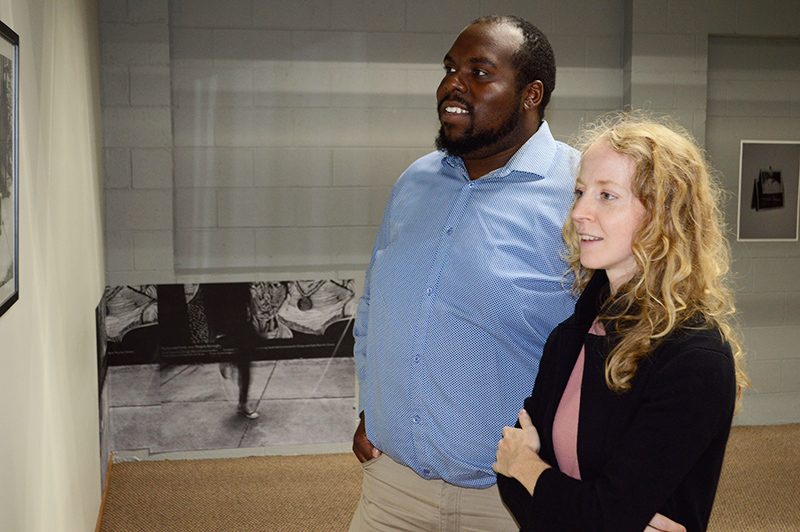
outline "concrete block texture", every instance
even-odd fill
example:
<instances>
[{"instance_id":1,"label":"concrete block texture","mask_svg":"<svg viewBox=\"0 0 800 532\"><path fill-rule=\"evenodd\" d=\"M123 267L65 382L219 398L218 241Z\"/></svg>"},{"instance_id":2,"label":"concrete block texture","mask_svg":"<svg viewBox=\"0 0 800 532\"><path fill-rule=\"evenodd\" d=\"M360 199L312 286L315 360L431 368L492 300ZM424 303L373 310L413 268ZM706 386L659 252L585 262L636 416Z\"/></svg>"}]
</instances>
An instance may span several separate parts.
<instances>
[{"instance_id":1,"label":"concrete block texture","mask_svg":"<svg viewBox=\"0 0 800 532\"><path fill-rule=\"evenodd\" d=\"M169 12L170 0L128 0L128 21L135 23L167 23L169 20Z\"/></svg>"},{"instance_id":2,"label":"concrete block texture","mask_svg":"<svg viewBox=\"0 0 800 532\"><path fill-rule=\"evenodd\" d=\"M153 188L158 189L172 189L173 185L172 177L173 173L172 154L170 149L162 148L154 149L134 149L131 151L132 159L132 183L134 188L141 189Z\"/></svg>"},{"instance_id":3,"label":"concrete block texture","mask_svg":"<svg viewBox=\"0 0 800 532\"><path fill-rule=\"evenodd\" d=\"M405 27L407 32L423 32L438 33L454 35L461 31L472 20L481 15L489 13L504 13L509 11L490 9L484 12L483 7L484 2L477 0L466 0L458 3L458 9L453 9L453 4L446 2L431 2L423 0L406 0Z\"/></svg>"},{"instance_id":4,"label":"concrete block texture","mask_svg":"<svg viewBox=\"0 0 800 532\"><path fill-rule=\"evenodd\" d=\"M132 167L130 150L127 148L106 148L104 151L104 161L105 189L112 189L117 188L126 189L132 188Z\"/></svg>"},{"instance_id":5,"label":"concrete block texture","mask_svg":"<svg viewBox=\"0 0 800 532\"><path fill-rule=\"evenodd\" d=\"M253 2L249 0L170 0L170 23L176 27L245 28L252 26L253 12ZM273 4L278 2L269 2Z\"/></svg>"},{"instance_id":6,"label":"concrete block texture","mask_svg":"<svg viewBox=\"0 0 800 532\"><path fill-rule=\"evenodd\" d=\"M737 2L735 30L737 34L777 37L800 37L800 25L797 18L798 6L796 0L770 0L759 2L755 1Z\"/></svg>"},{"instance_id":7,"label":"concrete block texture","mask_svg":"<svg viewBox=\"0 0 800 532\"><path fill-rule=\"evenodd\" d=\"M101 60L104 67L113 64L130 65L134 64L157 65L168 65L170 60L169 53L169 26L165 23L130 24L126 23L104 23L100 25L101 37Z\"/></svg>"},{"instance_id":8,"label":"concrete block texture","mask_svg":"<svg viewBox=\"0 0 800 532\"><path fill-rule=\"evenodd\" d=\"M201 66L172 67L171 72L172 93L174 104L179 107L205 107L212 109L218 107L250 107L254 105L254 95L256 91L253 84L254 73L252 69L241 67L215 67L209 65Z\"/></svg>"},{"instance_id":9,"label":"concrete block texture","mask_svg":"<svg viewBox=\"0 0 800 532\"><path fill-rule=\"evenodd\" d=\"M213 65L213 47L214 43L213 34L213 30L208 28L183 28L170 25L170 50L172 67L195 66L204 66L209 67Z\"/></svg>"},{"instance_id":10,"label":"concrete block texture","mask_svg":"<svg viewBox=\"0 0 800 532\"><path fill-rule=\"evenodd\" d=\"M132 231L113 231L105 230L105 237L106 266L109 271L129 271L134 269L133 265L134 263L133 255L134 251Z\"/></svg>"},{"instance_id":11,"label":"concrete block texture","mask_svg":"<svg viewBox=\"0 0 800 532\"><path fill-rule=\"evenodd\" d=\"M372 249L377 233L378 228L375 224L374 226L353 227L339 228L333 232L331 240L333 249L331 254L332 260L335 264L352 265L358 265L369 264ZM363 292L363 287L356 292L360 296ZM363 277L363 272L360 272L359 278Z\"/></svg>"},{"instance_id":12,"label":"concrete block texture","mask_svg":"<svg viewBox=\"0 0 800 532\"><path fill-rule=\"evenodd\" d=\"M101 75L102 99L104 105L115 106L122 106L130 104L130 90L129 67L126 65L110 65L102 70Z\"/></svg>"},{"instance_id":13,"label":"concrete block texture","mask_svg":"<svg viewBox=\"0 0 800 532\"><path fill-rule=\"evenodd\" d=\"M400 32L406 30L405 19L406 3L393 0L373 0L369 1L331 0L330 25L333 30L380 32Z\"/></svg>"},{"instance_id":14,"label":"concrete block texture","mask_svg":"<svg viewBox=\"0 0 800 532\"><path fill-rule=\"evenodd\" d=\"M332 64L321 62L313 62L263 61L256 64L252 72L253 79L251 91L254 105L266 107L327 107L331 106L332 88L332 73L340 68L347 70L351 67L351 63L340 63Z\"/></svg>"},{"instance_id":15,"label":"concrete block texture","mask_svg":"<svg viewBox=\"0 0 800 532\"><path fill-rule=\"evenodd\" d=\"M172 144L172 128L169 105L158 107L105 107L103 113L103 127L104 147L109 148L131 148L135 147L150 148L169 148Z\"/></svg>"},{"instance_id":16,"label":"concrete block texture","mask_svg":"<svg viewBox=\"0 0 800 532\"><path fill-rule=\"evenodd\" d=\"M128 18L127 0L104 0L98 3L98 17L100 22L126 22Z\"/></svg>"},{"instance_id":17,"label":"concrete block texture","mask_svg":"<svg viewBox=\"0 0 800 532\"><path fill-rule=\"evenodd\" d=\"M218 227L217 191L213 189L195 188L186 188L184 189L176 189L174 193L174 224L177 229L213 229Z\"/></svg>"},{"instance_id":18,"label":"concrete block texture","mask_svg":"<svg viewBox=\"0 0 800 532\"><path fill-rule=\"evenodd\" d=\"M218 226L223 228L288 227L299 225L299 220L307 215L307 208L297 212L298 203L303 203L298 196L305 190L315 190L313 189L276 188L262 188L246 189L232 188L219 190L217 196Z\"/></svg>"},{"instance_id":19,"label":"concrete block texture","mask_svg":"<svg viewBox=\"0 0 800 532\"><path fill-rule=\"evenodd\" d=\"M299 265L316 266L331 264L335 249L334 244L334 235L343 230L325 227L278 227L256 230L255 235L256 252L255 253L256 263L265 268L295 268Z\"/></svg>"},{"instance_id":20,"label":"concrete block texture","mask_svg":"<svg viewBox=\"0 0 800 532\"><path fill-rule=\"evenodd\" d=\"M171 103L171 91L170 68L167 66L145 66L135 65L130 67L130 104L134 106L169 106Z\"/></svg>"},{"instance_id":21,"label":"concrete block texture","mask_svg":"<svg viewBox=\"0 0 800 532\"><path fill-rule=\"evenodd\" d=\"M328 148L259 148L254 150L254 182L260 187L329 187L334 184L332 175L333 169L333 155L339 151Z\"/></svg>"},{"instance_id":22,"label":"concrete block texture","mask_svg":"<svg viewBox=\"0 0 800 532\"><path fill-rule=\"evenodd\" d=\"M297 215L294 225L302 227L323 227L360 226L371 224L377 225L380 221L370 220L370 189L361 187L353 188L326 188L296 189L295 200L295 211Z\"/></svg>"},{"instance_id":23,"label":"concrete block texture","mask_svg":"<svg viewBox=\"0 0 800 532\"><path fill-rule=\"evenodd\" d=\"M331 0L303 0L288 2L253 2L252 21L253 27L261 29L318 30L331 29L332 5Z\"/></svg>"},{"instance_id":24,"label":"concrete block texture","mask_svg":"<svg viewBox=\"0 0 800 532\"><path fill-rule=\"evenodd\" d=\"M255 238L253 229L208 230L204 229L184 229L178 228L175 232L175 269L240 268L256 268L255 255Z\"/></svg>"},{"instance_id":25,"label":"concrete block texture","mask_svg":"<svg viewBox=\"0 0 800 532\"><path fill-rule=\"evenodd\" d=\"M785 326L785 302L784 293L776 292L760 293L754 292L752 293L741 293L737 294L737 304L738 318L744 326L749 327L780 326Z\"/></svg>"},{"instance_id":26,"label":"concrete block texture","mask_svg":"<svg viewBox=\"0 0 800 532\"><path fill-rule=\"evenodd\" d=\"M291 59L293 33L286 31L269 31L246 29L213 29L213 59L215 64L219 65L230 64L234 66L243 62L268 61L272 60L285 61Z\"/></svg>"},{"instance_id":27,"label":"concrete block texture","mask_svg":"<svg viewBox=\"0 0 800 532\"><path fill-rule=\"evenodd\" d=\"M336 186L378 186L391 187L407 167L417 158L411 150L394 148L341 148L333 151L333 181Z\"/></svg>"},{"instance_id":28,"label":"concrete block texture","mask_svg":"<svg viewBox=\"0 0 800 532\"><path fill-rule=\"evenodd\" d=\"M746 394L743 398L741 410L734 419L734 423L738 425L749 425L772 424L794 423L798 422L798 412L800 412L800 391L791 393L776 393Z\"/></svg>"},{"instance_id":29,"label":"concrete block texture","mask_svg":"<svg viewBox=\"0 0 800 532\"><path fill-rule=\"evenodd\" d=\"M169 191L159 190L114 190L105 191L105 215L107 231L171 230L173 220L172 195Z\"/></svg>"},{"instance_id":30,"label":"concrete block texture","mask_svg":"<svg viewBox=\"0 0 800 532\"><path fill-rule=\"evenodd\" d=\"M217 107L207 119L213 121L213 137L215 146L236 147L292 146L297 134L293 125L295 112L302 112L285 109L265 108L227 108ZM202 133L206 125L200 120L198 133Z\"/></svg>"},{"instance_id":31,"label":"concrete block texture","mask_svg":"<svg viewBox=\"0 0 800 532\"><path fill-rule=\"evenodd\" d=\"M561 0L554 3L553 16L553 33L571 35L592 36L619 35L623 33L624 17L624 0L609 0L600 2L593 0Z\"/></svg>"},{"instance_id":32,"label":"concrete block texture","mask_svg":"<svg viewBox=\"0 0 800 532\"><path fill-rule=\"evenodd\" d=\"M377 231L377 226L324 228L314 227L296 227L260 229L256 231L256 262L263 268L285 268L289 271L297 268L299 264L314 266L331 265L356 265L363 277L363 268L369 263L371 251Z\"/></svg>"},{"instance_id":33,"label":"concrete block texture","mask_svg":"<svg viewBox=\"0 0 800 532\"><path fill-rule=\"evenodd\" d=\"M668 35L654 34L634 34L633 41L632 67L635 72L690 72L696 69L697 65L696 61L697 43L694 35L672 34Z\"/></svg>"},{"instance_id":34,"label":"concrete block texture","mask_svg":"<svg viewBox=\"0 0 800 532\"><path fill-rule=\"evenodd\" d=\"M139 271L148 270L174 270L174 254L173 231L161 231L141 231L133 233L134 245L134 268Z\"/></svg>"},{"instance_id":35,"label":"concrete block texture","mask_svg":"<svg viewBox=\"0 0 800 532\"><path fill-rule=\"evenodd\" d=\"M180 147L174 149L174 181L176 189L190 189L244 187L254 187L254 149L248 148Z\"/></svg>"}]
</instances>

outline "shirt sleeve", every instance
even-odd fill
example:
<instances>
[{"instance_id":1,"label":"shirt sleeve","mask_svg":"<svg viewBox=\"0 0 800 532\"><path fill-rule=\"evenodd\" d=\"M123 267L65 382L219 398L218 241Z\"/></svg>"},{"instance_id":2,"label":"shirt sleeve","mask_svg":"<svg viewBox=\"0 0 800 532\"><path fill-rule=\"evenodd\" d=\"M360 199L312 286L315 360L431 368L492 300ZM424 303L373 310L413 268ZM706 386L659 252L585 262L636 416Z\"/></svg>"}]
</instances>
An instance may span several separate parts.
<instances>
[{"instance_id":1,"label":"shirt sleeve","mask_svg":"<svg viewBox=\"0 0 800 532\"><path fill-rule=\"evenodd\" d=\"M650 370L642 396L642 400L630 426L619 438L620 443L605 465L600 476L592 481L582 481L571 478L554 468L546 470L540 477L530 501L529 521L524 528L538 531L641 531L665 503L720 432L729 430L735 397L735 377L732 357L728 351L687 347L680 352L672 353Z\"/></svg>"},{"instance_id":2,"label":"shirt sleeve","mask_svg":"<svg viewBox=\"0 0 800 532\"><path fill-rule=\"evenodd\" d=\"M367 401L365 391L365 382L367 350L367 338L369 331L370 285L372 270L377 254L388 246L392 199L395 195L395 190L393 189L387 202L383 219L378 231L372 253L370 263L366 271L363 295L359 298L353 332L354 336L354 354L356 370L359 383L359 412L366 411Z\"/></svg>"}]
</instances>

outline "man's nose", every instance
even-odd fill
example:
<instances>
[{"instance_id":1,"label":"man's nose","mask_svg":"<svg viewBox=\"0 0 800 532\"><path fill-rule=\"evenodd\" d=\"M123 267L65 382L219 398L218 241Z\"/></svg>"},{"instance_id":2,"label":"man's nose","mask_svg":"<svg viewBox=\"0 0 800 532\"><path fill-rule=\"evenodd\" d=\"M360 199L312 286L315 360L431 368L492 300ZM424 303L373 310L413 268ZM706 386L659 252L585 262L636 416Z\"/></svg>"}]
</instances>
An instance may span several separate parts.
<instances>
[{"instance_id":1,"label":"man's nose","mask_svg":"<svg viewBox=\"0 0 800 532\"><path fill-rule=\"evenodd\" d=\"M464 94L468 92L467 86L458 71L450 72L446 74L442 82L442 86L449 92L453 92L457 91L460 93Z\"/></svg>"}]
</instances>

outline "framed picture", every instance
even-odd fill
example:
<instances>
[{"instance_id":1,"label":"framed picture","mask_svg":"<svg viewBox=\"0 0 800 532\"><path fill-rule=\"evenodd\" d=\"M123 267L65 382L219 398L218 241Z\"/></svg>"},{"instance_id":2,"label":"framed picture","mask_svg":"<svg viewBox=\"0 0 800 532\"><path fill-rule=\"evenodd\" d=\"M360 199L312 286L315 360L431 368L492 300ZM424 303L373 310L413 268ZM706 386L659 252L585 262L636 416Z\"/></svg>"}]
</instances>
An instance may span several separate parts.
<instances>
[{"instance_id":1,"label":"framed picture","mask_svg":"<svg viewBox=\"0 0 800 532\"><path fill-rule=\"evenodd\" d=\"M17 34L0 21L0 80L0 315L4 314L18 298L19 282L19 257L18 226L19 220L18 203L18 130L19 84L18 64L19 56L19 38Z\"/></svg>"},{"instance_id":2,"label":"framed picture","mask_svg":"<svg viewBox=\"0 0 800 532\"><path fill-rule=\"evenodd\" d=\"M800 141L772 141L742 140L740 144L740 166L737 241L798 241L798 222L800 211Z\"/></svg>"}]
</instances>

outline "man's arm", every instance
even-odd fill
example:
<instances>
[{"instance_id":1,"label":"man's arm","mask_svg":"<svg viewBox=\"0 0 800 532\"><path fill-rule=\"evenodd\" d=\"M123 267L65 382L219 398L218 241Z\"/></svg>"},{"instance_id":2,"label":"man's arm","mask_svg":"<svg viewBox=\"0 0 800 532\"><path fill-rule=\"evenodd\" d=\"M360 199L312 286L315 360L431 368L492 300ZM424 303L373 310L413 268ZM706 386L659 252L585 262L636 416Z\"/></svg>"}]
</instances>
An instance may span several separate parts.
<instances>
[{"instance_id":1,"label":"man's arm","mask_svg":"<svg viewBox=\"0 0 800 532\"><path fill-rule=\"evenodd\" d=\"M355 340L354 353L357 377L359 384L359 395L360 421L353 438L353 451L361 463L365 462L380 455L380 451L370 442L366 435L365 420L365 413L368 401L365 391L365 381L367 377L366 363L367 355L367 339L369 332L370 282L371 274L377 252L388 245L388 229L390 214L390 206L394 193L393 189L385 209L384 217L380 226L373 249L370 263L365 274L364 292L358 303L353 335Z\"/></svg>"}]
</instances>

